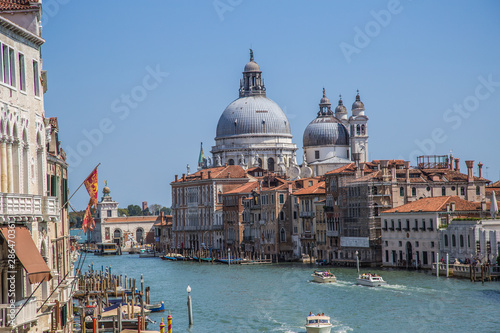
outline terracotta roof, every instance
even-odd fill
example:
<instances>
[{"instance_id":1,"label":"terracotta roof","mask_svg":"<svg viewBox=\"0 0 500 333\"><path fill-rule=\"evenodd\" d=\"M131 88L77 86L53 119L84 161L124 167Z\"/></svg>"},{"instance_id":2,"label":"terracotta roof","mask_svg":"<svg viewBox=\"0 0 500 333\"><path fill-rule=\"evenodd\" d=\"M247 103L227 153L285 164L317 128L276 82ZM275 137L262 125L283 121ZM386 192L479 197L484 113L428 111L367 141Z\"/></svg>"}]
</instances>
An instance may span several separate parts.
<instances>
[{"instance_id":1,"label":"terracotta roof","mask_svg":"<svg viewBox=\"0 0 500 333\"><path fill-rule=\"evenodd\" d=\"M38 0L0 0L0 11L11 11L22 10L35 9L39 8ZM35 5L31 5L35 3L37 4Z\"/></svg>"},{"instance_id":2,"label":"terracotta roof","mask_svg":"<svg viewBox=\"0 0 500 333\"><path fill-rule=\"evenodd\" d=\"M447 205L450 205L451 203L455 203L455 211L473 211L481 209L481 203L468 201L456 196L439 196L441 197L423 198L418 200L401 206L383 211L383 213L400 213L421 212L439 212L447 210Z\"/></svg>"},{"instance_id":3,"label":"terracotta roof","mask_svg":"<svg viewBox=\"0 0 500 333\"><path fill-rule=\"evenodd\" d=\"M244 178L248 176L245 171L241 166L237 165L229 165L225 166L203 169L198 171L194 173L185 176L185 180L181 177L176 181L178 182L189 181L193 181L213 179L234 178ZM210 172L210 178L208 177Z\"/></svg>"},{"instance_id":4,"label":"terracotta roof","mask_svg":"<svg viewBox=\"0 0 500 333\"><path fill-rule=\"evenodd\" d=\"M304 188L293 193L293 194L298 196L302 195L325 194L325 182L323 181L314 185Z\"/></svg>"},{"instance_id":5,"label":"terracotta roof","mask_svg":"<svg viewBox=\"0 0 500 333\"><path fill-rule=\"evenodd\" d=\"M249 182L243 185L225 193L223 194L232 194L249 193L256 188L258 188L259 184L257 181L252 181L254 182Z\"/></svg>"}]
</instances>

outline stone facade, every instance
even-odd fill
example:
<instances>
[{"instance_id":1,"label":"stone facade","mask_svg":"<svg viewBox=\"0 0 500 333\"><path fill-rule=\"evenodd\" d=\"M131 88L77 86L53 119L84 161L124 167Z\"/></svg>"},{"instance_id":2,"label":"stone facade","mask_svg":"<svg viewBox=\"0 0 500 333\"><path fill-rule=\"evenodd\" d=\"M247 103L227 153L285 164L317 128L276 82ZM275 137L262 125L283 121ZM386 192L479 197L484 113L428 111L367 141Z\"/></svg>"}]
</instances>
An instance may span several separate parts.
<instances>
[{"instance_id":1,"label":"stone facade","mask_svg":"<svg viewBox=\"0 0 500 333\"><path fill-rule=\"evenodd\" d=\"M65 153L60 147L57 119L45 117L43 98L47 85L45 73L42 69L41 47L44 41L41 37L41 3L37 0L30 2L4 1L0 15L0 47L2 54L0 68L0 225L2 231L0 246L0 332L43 332L48 331L71 332L73 313L71 297L74 258L69 245L69 228L67 200L67 167ZM9 258L8 242L3 232L7 230L13 231L7 238L14 234L19 245L15 250L15 259ZM17 315L14 320L8 316L11 301L15 304ZM37 263L35 267L21 260L25 255ZM11 276L15 281L15 289L7 281ZM9 295L12 290L14 297Z\"/></svg>"}]
</instances>

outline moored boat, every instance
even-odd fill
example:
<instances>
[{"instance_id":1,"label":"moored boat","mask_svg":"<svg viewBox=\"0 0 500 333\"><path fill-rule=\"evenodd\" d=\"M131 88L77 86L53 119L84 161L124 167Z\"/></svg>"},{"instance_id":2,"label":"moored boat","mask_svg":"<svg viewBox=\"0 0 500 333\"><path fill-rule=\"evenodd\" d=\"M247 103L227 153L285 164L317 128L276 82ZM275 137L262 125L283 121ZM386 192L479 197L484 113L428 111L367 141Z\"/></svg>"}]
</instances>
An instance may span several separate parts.
<instances>
[{"instance_id":1,"label":"moored boat","mask_svg":"<svg viewBox=\"0 0 500 333\"><path fill-rule=\"evenodd\" d=\"M328 271L314 271L313 275L312 273L311 275L313 279L314 282L323 283L330 283L337 282L336 277L334 274Z\"/></svg>"},{"instance_id":2,"label":"moored boat","mask_svg":"<svg viewBox=\"0 0 500 333\"><path fill-rule=\"evenodd\" d=\"M152 312L163 312L165 311L164 302L162 301L161 303L153 304L148 304L144 307Z\"/></svg>"},{"instance_id":3,"label":"moored boat","mask_svg":"<svg viewBox=\"0 0 500 333\"><path fill-rule=\"evenodd\" d=\"M367 286L373 287L385 285L388 283L384 281L382 277L376 274L367 273L363 273L358 276L357 280L357 284Z\"/></svg>"},{"instance_id":4,"label":"moored boat","mask_svg":"<svg viewBox=\"0 0 500 333\"><path fill-rule=\"evenodd\" d=\"M323 315L309 315L307 318L306 325L305 325L307 333L330 333L331 331L332 326L333 326L330 321L330 317L322 314Z\"/></svg>"}]
</instances>

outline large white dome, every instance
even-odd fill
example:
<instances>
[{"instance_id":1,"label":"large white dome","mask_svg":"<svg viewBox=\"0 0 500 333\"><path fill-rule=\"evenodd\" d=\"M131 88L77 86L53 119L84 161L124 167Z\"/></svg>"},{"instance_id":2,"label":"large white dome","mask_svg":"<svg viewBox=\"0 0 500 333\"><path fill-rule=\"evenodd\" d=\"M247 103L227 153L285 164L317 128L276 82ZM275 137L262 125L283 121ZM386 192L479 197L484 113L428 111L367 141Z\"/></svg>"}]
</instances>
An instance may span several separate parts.
<instances>
[{"instance_id":1,"label":"large white dome","mask_svg":"<svg viewBox=\"0 0 500 333\"><path fill-rule=\"evenodd\" d=\"M292 137L289 123L287 117L277 103L266 97L261 96L240 97L234 101L225 109L220 118L217 126L216 139L234 136L251 135L270 135L277 136Z\"/></svg>"}]
</instances>

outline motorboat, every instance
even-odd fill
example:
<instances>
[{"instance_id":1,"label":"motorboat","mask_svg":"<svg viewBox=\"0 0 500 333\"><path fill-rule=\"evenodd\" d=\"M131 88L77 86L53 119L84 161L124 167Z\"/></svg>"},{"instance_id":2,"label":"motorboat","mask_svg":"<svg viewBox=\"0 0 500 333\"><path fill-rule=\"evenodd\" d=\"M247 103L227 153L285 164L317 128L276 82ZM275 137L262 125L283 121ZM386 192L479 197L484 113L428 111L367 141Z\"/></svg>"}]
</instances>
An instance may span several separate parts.
<instances>
[{"instance_id":1,"label":"motorboat","mask_svg":"<svg viewBox=\"0 0 500 333\"><path fill-rule=\"evenodd\" d=\"M320 315L312 315L312 314L307 317L305 328L306 326L306 332L309 333L330 333L331 331L332 326L333 326L330 321L330 317L322 314Z\"/></svg>"},{"instance_id":2,"label":"motorboat","mask_svg":"<svg viewBox=\"0 0 500 333\"><path fill-rule=\"evenodd\" d=\"M98 243L97 246L97 250L95 250L94 255L102 255L100 256L109 255L118 255L119 253L119 249L116 243Z\"/></svg>"},{"instance_id":3,"label":"motorboat","mask_svg":"<svg viewBox=\"0 0 500 333\"><path fill-rule=\"evenodd\" d=\"M367 273L363 273L358 276L357 280L357 284L367 286L373 287L385 285L388 283L384 281L382 277L376 274Z\"/></svg>"},{"instance_id":4,"label":"motorboat","mask_svg":"<svg viewBox=\"0 0 500 333\"><path fill-rule=\"evenodd\" d=\"M146 303L145 308L151 311L152 312L164 312L165 310L164 302L162 300L162 302L154 304L147 304Z\"/></svg>"},{"instance_id":5,"label":"motorboat","mask_svg":"<svg viewBox=\"0 0 500 333\"><path fill-rule=\"evenodd\" d=\"M314 271L313 275L312 273L311 275L313 279L314 282L323 283L330 283L337 282L336 277L334 274L328 271Z\"/></svg>"}]
</instances>

